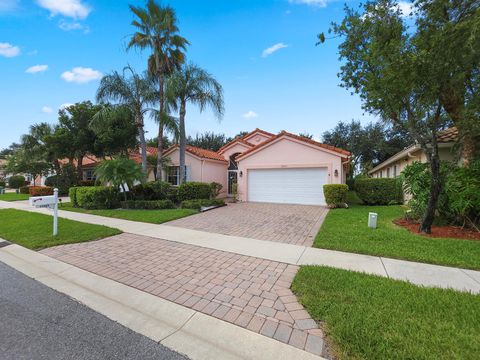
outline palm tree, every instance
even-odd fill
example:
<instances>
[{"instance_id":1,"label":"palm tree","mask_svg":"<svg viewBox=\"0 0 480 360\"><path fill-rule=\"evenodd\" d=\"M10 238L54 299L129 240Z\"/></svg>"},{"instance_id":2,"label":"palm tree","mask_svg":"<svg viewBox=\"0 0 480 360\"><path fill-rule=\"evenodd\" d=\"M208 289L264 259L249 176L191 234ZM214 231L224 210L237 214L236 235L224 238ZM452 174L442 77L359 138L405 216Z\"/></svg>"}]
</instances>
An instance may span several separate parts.
<instances>
[{"instance_id":1,"label":"palm tree","mask_svg":"<svg viewBox=\"0 0 480 360\"><path fill-rule=\"evenodd\" d=\"M154 53L149 57L148 64L149 71L158 78L159 92L159 110L160 114L159 119L158 144L157 175L161 179L162 170L163 140L164 120L167 115L165 107L164 85L166 76L173 71L181 66L185 60L185 56L184 52L189 42L184 38L178 34L177 20L174 9L168 6L160 6L153 0L148 0L145 9L130 5L131 10L138 18L131 23L137 30L130 40L127 48L151 49Z\"/></svg>"},{"instance_id":2,"label":"palm tree","mask_svg":"<svg viewBox=\"0 0 480 360\"><path fill-rule=\"evenodd\" d=\"M148 170L144 124L144 116L146 112L150 110L149 105L151 105L155 99L155 93L154 82L152 78L146 74L142 76L138 74L129 66L124 69L122 74L115 71L112 73L103 77L98 88L96 97L99 102L113 101L117 103L116 107L120 106L128 108L134 117L135 123L138 129L138 135L140 144L142 160L142 170L146 175ZM112 110L112 107L106 107L97 115L102 117L102 112L104 113ZM131 72L130 77L127 77L125 73L127 71Z\"/></svg>"},{"instance_id":3,"label":"palm tree","mask_svg":"<svg viewBox=\"0 0 480 360\"><path fill-rule=\"evenodd\" d=\"M224 111L223 89L216 79L208 72L193 64L187 64L172 74L167 81L167 97L175 108L179 110L180 153L180 183L184 181L186 140L185 126L186 106L188 102L198 106L201 112L207 107L211 108L219 120L223 117Z\"/></svg>"}]
</instances>

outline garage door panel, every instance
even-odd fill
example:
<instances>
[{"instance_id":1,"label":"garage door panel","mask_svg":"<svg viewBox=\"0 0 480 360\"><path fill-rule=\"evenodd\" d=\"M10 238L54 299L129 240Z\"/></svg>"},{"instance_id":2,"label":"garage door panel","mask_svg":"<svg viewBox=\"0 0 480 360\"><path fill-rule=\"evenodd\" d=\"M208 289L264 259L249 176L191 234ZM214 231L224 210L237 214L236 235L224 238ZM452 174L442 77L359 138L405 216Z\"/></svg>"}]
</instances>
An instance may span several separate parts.
<instances>
[{"instance_id":1,"label":"garage door panel","mask_svg":"<svg viewBox=\"0 0 480 360\"><path fill-rule=\"evenodd\" d=\"M328 173L326 168L297 168L293 169L253 169L248 171L248 200L254 202L264 202L283 203L300 204L321 205L325 205L323 190L323 185L327 183L327 177Z\"/></svg>"}]
</instances>

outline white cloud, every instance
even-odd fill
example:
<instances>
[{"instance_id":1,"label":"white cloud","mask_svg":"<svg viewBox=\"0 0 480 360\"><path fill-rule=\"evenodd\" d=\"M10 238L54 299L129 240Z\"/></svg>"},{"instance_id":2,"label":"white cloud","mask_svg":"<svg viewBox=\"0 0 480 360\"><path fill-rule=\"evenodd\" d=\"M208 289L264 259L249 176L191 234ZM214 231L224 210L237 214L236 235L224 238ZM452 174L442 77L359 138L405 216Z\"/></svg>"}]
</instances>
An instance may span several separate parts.
<instances>
[{"instance_id":1,"label":"white cloud","mask_svg":"<svg viewBox=\"0 0 480 360\"><path fill-rule=\"evenodd\" d=\"M251 110L243 114L243 117L247 119L254 118L258 117L258 114Z\"/></svg>"},{"instance_id":2,"label":"white cloud","mask_svg":"<svg viewBox=\"0 0 480 360\"><path fill-rule=\"evenodd\" d=\"M71 71L67 71L61 74L61 78L66 81L81 84L100 79L104 75L100 72L91 68L75 67Z\"/></svg>"},{"instance_id":3,"label":"white cloud","mask_svg":"<svg viewBox=\"0 0 480 360\"><path fill-rule=\"evenodd\" d=\"M406 1L399 1L397 6L395 7L397 8L401 11L403 16L405 17L410 16L413 12L414 4Z\"/></svg>"},{"instance_id":4,"label":"white cloud","mask_svg":"<svg viewBox=\"0 0 480 360\"><path fill-rule=\"evenodd\" d=\"M87 5L83 4L81 0L37 0L38 5L50 11L51 16L55 16L59 14L68 17L75 19L84 19L90 14L91 10Z\"/></svg>"},{"instance_id":5,"label":"white cloud","mask_svg":"<svg viewBox=\"0 0 480 360\"><path fill-rule=\"evenodd\" d=\"M7 12L15 10L17 7L19 0L1 0L0 3L0 12Z\"/></svg>"},{"instance_id":6,"label":"white cloud","mask_svg":"<svg viewBox=\"0 0 480 360\"><path fill-rule=\"evenodd\" d=\"M283 48L287 48L289 46L282 43L278 43L262 51L262 57L266 57Z\"/></svg>"},{"instance_id":7,"label":"white cloud","mask_svg":"<svg viewBox=\"0 0 480 360\"><path fill-rule=\"evenodd\" d=\"M302 4L311 6L322 7L326 7L329 1L332 1L330 0L289 0L289 3L294 4Z\"/></svg>"},{"instance_id":8,"label":"white cloud","mask_svg":"<svg viewBox=\"0 0 480 360\"><path fill-rule=\"evenodd\" d=\"M13 46L12 44L8 43L1 43L0 41L0 56L9 57L14 57L19 55L20 53L20 48L17 46Z\"/></svg>"},{"instance_id":9,"label":"white cloud","mask_svg":"<svg viewBox=\"0 0 480 360\"><path fill-rule=\"evenodd\" d=\"M65 31L79 30L83 30L84 33L89 33L90 31L89 27L82 24L78 22L69 22L62 19L59 23L59 28Z\"/></svg>"},{"instance_id":10,"label":"white cloud","mask_svg":"<svg viewBox=\"0 0 480 360\"><path fill-rule=\"evenodd\" d=\"M52 108L47 106L43 106L41 110L42 110L43 113L52 113L53 111L53 109Z\"/></svg>"},{"instance_id":11,"label":"white cloud","mask_svg":"<svg viewBox=\"0 0 480 360\"><path fill-rule=\"evenodd\" d=\"M63 103L65 104L61 104L59 108L59 110L61 110L73 105L75 104L72 103Z\"/></svg>"},{"instance_id":12,"label":"white cloud","mask_svg":"<svg viewBox=\"0 0 480 360\"><path fill-rule=\"evenodd\" d=\"M30 67L24 72L34 74L36 73L43 72L47 70L48 70L48 65L35 65Z\"/></svg>"}]
</instances>

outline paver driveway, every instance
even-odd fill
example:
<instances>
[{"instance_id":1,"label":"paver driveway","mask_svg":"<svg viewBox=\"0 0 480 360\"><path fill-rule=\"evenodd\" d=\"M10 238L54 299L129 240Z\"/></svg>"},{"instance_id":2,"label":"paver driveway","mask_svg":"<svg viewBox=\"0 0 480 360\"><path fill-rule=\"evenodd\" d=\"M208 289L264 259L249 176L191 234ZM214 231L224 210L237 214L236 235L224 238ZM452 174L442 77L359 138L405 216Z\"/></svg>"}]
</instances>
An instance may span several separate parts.
<instances>
[{"instance_id":1,"label":"paver driveway","mask_svg":"<svg viewBox=\"0 0 480 360\"><path fill-rule=\"evenodd\" d=\"M298 245L311 246L328 210L326 207L318 206L261 203L237 203L166 223L166 225L170 225L197 230L223 234Z\"/></svg>"},{"instance_id":2,"label":"paver driveway","mask_svg":"<svg viewBox=\"0 0 480 360\"><path fill-rule=\"evenodd\" d=\"M297 266L226 252L137 235L124 233L116 236L92 242L58 246L40 251L42 253L81 268L204 313L310 352L326 355L322 332L299 303L289 288L298 268Z\"/></svg>"}]
</instances>

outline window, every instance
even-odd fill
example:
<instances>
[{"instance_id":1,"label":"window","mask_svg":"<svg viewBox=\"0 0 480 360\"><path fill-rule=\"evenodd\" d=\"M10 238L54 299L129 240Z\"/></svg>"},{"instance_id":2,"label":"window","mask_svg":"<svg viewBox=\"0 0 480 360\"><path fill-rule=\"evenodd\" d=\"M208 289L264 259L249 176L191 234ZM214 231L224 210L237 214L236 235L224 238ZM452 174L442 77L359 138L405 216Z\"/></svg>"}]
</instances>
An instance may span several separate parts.
<instances>
[{"instance_id":1,"label":"window","mask_svg":"<svg viewBox=\"0 0 480 360\"><path fill-rule=\"evenodd\" d=\"M86 180L96 180L96 177L94 173L94 169L88 169L83 171L83 179Z\"/></svg>"},{"instance_id":2,"label":"window","mask_svg":"<svg viewBox=\"0 0 480 360\"><path fill-rule=\"evenodd\" d=\"M397 177L397 165L394 165L393 170L393 176L396 177Z\"/></svg>"},{"instance_id":3,"label":"window","mask_svg":"<svg viewBox=\"0 0 480 360\"><path fill-rule=\"evenodd\" d=\"M169 166L167 172L167 182L168 182L173 185L179 185L180 181L180 175L179 166ZM184 179L185 182L187 178L187 166L185 166Z\"/></svg>"},{"instance_id":4,"label":"window","mask_svg":"<svg viewBox=\"0 0 480 360\"><path fill-rule=\"evenodd\" d=\"M386 177L389 178L390 178L390 168L387 168L387 170Z\"/></svg>"}]
</instances>

